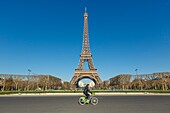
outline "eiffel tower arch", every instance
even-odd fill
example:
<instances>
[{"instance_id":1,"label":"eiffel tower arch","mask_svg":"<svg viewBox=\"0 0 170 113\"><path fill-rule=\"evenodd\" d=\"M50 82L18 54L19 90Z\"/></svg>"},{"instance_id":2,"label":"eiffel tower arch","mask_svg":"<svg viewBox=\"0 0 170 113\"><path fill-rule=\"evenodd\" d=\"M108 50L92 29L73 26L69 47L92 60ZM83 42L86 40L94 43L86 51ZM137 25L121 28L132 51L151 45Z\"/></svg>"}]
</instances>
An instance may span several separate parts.
<instances>
[{"instance_id":1,"label":"eiffel tower arch","mask_svg":"<svg viewBox=\"0 0 170 113\"><path fill-rule=\"evenodd\" d=\"M75 70L74 75L71 80L70 83L73 87L74 86L78 87L78 82L83 79L85 78L89 78L90 79L94 82L97 87L102 83L102 81L99 76L97 70L94 66L94 64L92 58L92 54L90 52L89 35L88 37L88 14L85 8L84 19L84 31L83 38L82 51L80 55L79 65L78 66ZM88 66L89 69L87 70L84 69L84 63L87 62Z\"/></svg>"}]
</instances>

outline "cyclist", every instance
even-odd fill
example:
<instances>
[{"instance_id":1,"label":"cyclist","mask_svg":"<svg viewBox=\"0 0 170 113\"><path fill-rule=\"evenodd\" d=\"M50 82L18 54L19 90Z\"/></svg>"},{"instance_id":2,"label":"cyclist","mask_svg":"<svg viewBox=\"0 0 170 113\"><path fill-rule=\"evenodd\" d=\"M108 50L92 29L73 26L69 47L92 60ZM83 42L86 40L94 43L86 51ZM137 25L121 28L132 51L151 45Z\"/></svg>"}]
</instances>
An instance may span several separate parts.
<instances>
[{"instance_id":1,"label":"cyclist","mask_svg":"<svg viewBox=\"0 0 170 113\"><path fill-rule=\"evenodd\" d=\"M90 90L90 87L88 83L85 87L83 92L86 97L86 99L89 99L90 95L89 93L93 94L92 93Z\"/></svg>"}]
</instances>

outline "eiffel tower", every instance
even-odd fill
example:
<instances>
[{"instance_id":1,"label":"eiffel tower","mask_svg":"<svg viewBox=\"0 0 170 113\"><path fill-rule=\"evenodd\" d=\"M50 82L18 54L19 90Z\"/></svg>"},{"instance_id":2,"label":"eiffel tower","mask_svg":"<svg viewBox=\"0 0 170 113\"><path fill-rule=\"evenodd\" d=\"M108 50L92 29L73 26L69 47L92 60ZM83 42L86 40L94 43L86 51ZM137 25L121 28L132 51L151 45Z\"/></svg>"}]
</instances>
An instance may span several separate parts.
<instances>
[{"instance_id":1,"label":"eiffel tower","mask_svg":"<svg viewBox=\"0 0 170 113\"><path fill-rule=\"evenodd\" d=\"M92 60L92 54L90 52L89 38L88 33L88 14L86 9L85 7L84 20L84 31L83 38L82 51L80 55L80 59L79 64L77 68L78 69L75 69L74 75L71 80L70 83L73 86L79 87L78 84L79 81L85 78L89 78L90 79L95 83L95 87L98 87L102 81L99 76L97 70L96 68L95 70L94 64ZM89 69L87 70L83 69L85 61L86 62L88 63L88 67Z\"/></svg>"}]
</instances>

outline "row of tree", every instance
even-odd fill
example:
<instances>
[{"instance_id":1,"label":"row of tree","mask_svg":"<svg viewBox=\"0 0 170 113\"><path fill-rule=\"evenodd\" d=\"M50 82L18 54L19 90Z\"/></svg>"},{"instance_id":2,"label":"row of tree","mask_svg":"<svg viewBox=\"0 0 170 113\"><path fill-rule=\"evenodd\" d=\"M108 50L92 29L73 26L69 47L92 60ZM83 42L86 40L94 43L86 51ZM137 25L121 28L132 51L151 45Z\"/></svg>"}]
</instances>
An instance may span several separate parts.
<instances>
[{"instance_id":1,"label":"row of tree","mask_svg":"<svg viewBox=\"0 0 170 113\"><path fill-rule=\"evenodd\" d=\"M146 74L136 75L125 74L119 75L110 79L110 84L111 85L107 86L115 89L127 89L144 90L166 90L170 89L170 72L163 72L161 73Z\"/></svg>"},{"instance_id":2,"label":"row of tree","mask_svg":"<svg viewBox=\"0 0 170 113\"><path fill-rule=\"evenodd\" d=\"M1 91L7 91L16 90L23 91L27 91L34 90L32 91L38 90L42 90L57 89L61 87L62 86L61 79L58 78L50 75L15 75L5 74L1 74L0 77L0 87Z\"/></svg>"},{"instance_id":3,"label":"row of tree","mask_svg":"<svg viewBox=\"0 0 170 113\"><path fill-rule=\"evenodd\" d=\"M119 75L112 78L107 81L103 81L98 87L101 89L119 89L123 90L127 89L138 90L169 90L170 88L170 72L163 72L163 73L143 74L138 75L124 74ZM69 82L61 82L61 79L58 78L50 75L16 75L4 74L0 74L0 90L3 91L10 91L14 90L21 91L28 91L43 90L43 91L51 89L68 89L68 90L72 89L76 89L76 87L72 87Z\"/></svg>"}]
</instances>

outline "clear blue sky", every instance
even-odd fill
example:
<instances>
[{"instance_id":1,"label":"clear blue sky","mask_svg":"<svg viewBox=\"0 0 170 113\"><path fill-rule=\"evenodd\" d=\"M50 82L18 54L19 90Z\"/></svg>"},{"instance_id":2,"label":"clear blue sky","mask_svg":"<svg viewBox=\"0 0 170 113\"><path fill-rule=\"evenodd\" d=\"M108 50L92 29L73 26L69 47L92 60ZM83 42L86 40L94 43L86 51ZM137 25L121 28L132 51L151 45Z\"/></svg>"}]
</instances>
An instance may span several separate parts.
<instances>
[{"instance_id":1,"label":"clear blue sky","mask_svg":"<svg viewBox=\"0 0 170 113\"><path fill-rule=\"evenodd\" d=\"M28 69L32 69L32 73L41 74L52 74L64 80L70 81L74 73L74 69L77 68L79 61L79 56L81 52L83 32L83 21L84 7L87 5L89 17L89 33L91 52L93 55L93 61L103 81L119 74L135 74L135 69L137 68L139 74L158 72L170 72L170 0L1 0L0 3L0 73L7 74L7 73L14 74L28 74Z\"/></svg>"}]
</instances>

